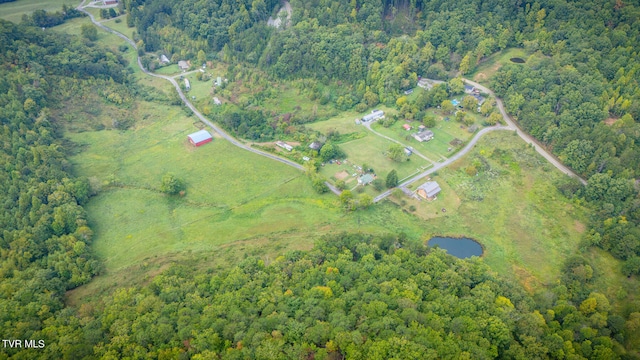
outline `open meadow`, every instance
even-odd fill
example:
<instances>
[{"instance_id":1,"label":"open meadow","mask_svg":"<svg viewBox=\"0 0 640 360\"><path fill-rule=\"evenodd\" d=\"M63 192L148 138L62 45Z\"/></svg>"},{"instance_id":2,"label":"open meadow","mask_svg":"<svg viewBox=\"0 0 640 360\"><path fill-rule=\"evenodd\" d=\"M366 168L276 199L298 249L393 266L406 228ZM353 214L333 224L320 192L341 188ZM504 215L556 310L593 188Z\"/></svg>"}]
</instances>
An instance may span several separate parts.
<instances>
[{"instance_id":1,"label":"open meadow","mask_svg":"<svg viewBox=\"0 0 640 360\"><path fill-rule=\"evenodd\" d=\"M379 234L405 232L411 241L426 241L433 235L471 237L481 242L485 250L484 259L494 270L506 276L515 276L531 291L558 280L563 260L577 249L586 219L584 208L561 195L552 183L561 175L516 136L501 132L486 135L466 157L433 175L443 190L435 202L417 201L403 196L351 213L343 212L334 194L317 195L304 174L295 169L237 148L218 137L201 148L193 148L186 141L186 135L202 126L181 107L139 100L133 108L135 124L127 130L67 131L67 136L80 150L71 159L76 175L88 177L97 193L86 207L94 236L92 247L104 266L104 271L88 284L72 291L69 298L72 303L103 295L118 287L145 282L173 262L189 263L195 268L213 270L234 263L248 255L258 255L268 262L289 249L309 249L320 235L348 231ZM421 166L415 156L399 168L380 153L392 143L353 122L361 113L345 112L326 120L307 125L321 132L362 133L361 137L338 145L348 154L349 163L341 165L331 164L322 168L323 174L329 178L355 164L366 163L384 177L391 168L398 168L401 179ZM159 191L162 175L170 171L185 181L187 188L185 197L165 195ZM145 76L135 69L137 82L172 93L171 86L164 80ZM117 40L101 32L99 41L115 46ZM477 169L477 176L470 169L471 165ZM125 56L135 55L131 49ZM612 259L609 266L618 264Z\"/></svg>"},{"instance_id":2,"label":"open meadow","mask_svg":"<svg viewBox=\"0 0 640 360\"><path fill-rule=\"evenodd\" d=\"M490 86L490 80L497 71L504 65L512 63L509 59L514 58L521 58L526 60L529 55L523 48L508 48L494 54L483 60L481 64L478 65L472 73L465 76L486 86Z\"/></svg>"},{"instance_id":3,"label":"open meadow","mask_svg":"<svg viewBox=\"0 0 640 360\"><path fill-rule=\"evenodd\" d=\"M75 7L79 5L81 1L65 0L49 0L45 1L39 0L19 0L0 4L0 18L16 23L20 23L23 14L29 15L36 10L43 10L51 12L61 11L64 4L70 7Z\"/></svg>"}]
</instances>

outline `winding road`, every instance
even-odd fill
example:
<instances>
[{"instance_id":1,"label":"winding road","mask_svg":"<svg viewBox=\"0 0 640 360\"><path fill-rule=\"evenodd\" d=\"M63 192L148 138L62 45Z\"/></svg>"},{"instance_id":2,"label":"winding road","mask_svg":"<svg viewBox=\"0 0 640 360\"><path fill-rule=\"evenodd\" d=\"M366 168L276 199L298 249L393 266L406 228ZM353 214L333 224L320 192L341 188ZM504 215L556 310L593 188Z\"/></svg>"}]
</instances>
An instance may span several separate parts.
<instances>
[{"instance_id":1,"label":"winding road","mask_svg":"<svg viewBox=\"0 0 640 360\"><path fill-rule=\"evenodd\" d=\"M533 145L536 151L562 172L577 179L586 186L587 182L561 163L558 159L548 152L529 135L522 131L506 112L502 101L489 89L477 83L467 79L462 80L467 83L474 86L482 91L495 97L498 108L508 126L495 126L482 129L471 139L467 145L453 156L442 162L435 162L418 153L417 155L434 164L431 168L401 183L398 187L405 190L407 186L451 164L467 154L484 134L497 130L515 130L520 137L526 142ZM162 75L150 72L143 65L138 55L137 62L139 67L146 75L167 80L174 86L182 101L198 118L202 122L232 144L247 151L275 160L303 171L305 170L303 166L293 161L250 147L234 138L201 114L185 95L174 77ZM137 46L134 41L125 35L106 26L97 21L93 15L84 9L86 0L85 0L76 8L87 15L95 25L107 32L115 35L124 40L137 50ZM388 190L374 198L374 202L378 202L391 195L391 190ZM328 182L324 182L334 194L340 195L341 191ZM368 129L377 135L397 143L402 144L375 131L368 124Z\"/></svg>"},{"instance_id":2,"label":"winding road","mask_svg":"<svg viewBox=\"0 0 640 360\"><path fill-rule=\"evenodd\" d=\"M198 118L202 122L208 126L221 136L232 144L238 147L251 152L280 162L300 170L305 171L303 166L295 162L251 147L244 144L233 137L209 120L197 110L195 106L191 103L183 92L178 83L173 77L153 73L147 70L143 65L138 55L137 62L139 67L146 75L167 80L174 86L182 101ZM93 15L84 9L86 0L78 6L78 10L88 15L91 20L95 25L104 30L121 38L131 45L137 51L137 46L134 41L125 35L106 26L97 21ZM324 182L327 186L334 194L339 195L341 191L328 182Z\"/></svg>"},{"instance_id":3,"label":"winding road","mask_svg":"<svg viewBox=\"0 0 640 360\"><path fill-rule=\"evenodd\" d=\"M506 122L512 129L516 130L517 134L527 143L533 145L536 151L559 170L564 173L579 180L583 185L587 185L587 181L582 178L560 162L556 157L549 152L531 136L520 129L519 127L507 113L504 107L502 100L496 96L490 89L473 81L463 78L463 81L475 87L485 93L492 95L496 100L497 106L501 114Z\"/></svg>"}]
</instances>

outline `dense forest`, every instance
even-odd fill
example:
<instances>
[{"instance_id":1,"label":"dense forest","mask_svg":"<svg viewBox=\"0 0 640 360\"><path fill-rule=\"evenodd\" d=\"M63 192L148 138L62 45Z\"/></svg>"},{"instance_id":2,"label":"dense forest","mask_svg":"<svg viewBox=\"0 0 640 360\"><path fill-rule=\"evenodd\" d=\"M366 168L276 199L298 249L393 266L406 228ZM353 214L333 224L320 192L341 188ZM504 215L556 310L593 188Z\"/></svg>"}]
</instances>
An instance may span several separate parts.
<instances>
[{"instance_id":1,"label":"dense forest","mask_svg":"<svg viewBox=\"0 0 640 360\"><path fill-rule=\"evenodd\" d=\"M83 208L91 193L88 181L71 175L61 132L51 116L52 111L64 97L63 92L73 93L85 82L103 82L124 81L127 77L123 61L119 56L104 49L89 45L78 38L45 31L25 24L18 26L0 19L0 113L2 144L0 183L0 257L0 338L5 339L42 339L51 346L51 354L56 354L57 345L64 336L75 336L72 331L67 333L67 322L73 320L66 317L63 299L65 291L85 283L100 270L100 264L92 257L90 249L92 231L87 225ZM17 358L32 358L40 352L27 352ZM0 359L7 356L1 351Z\"/></svg>"}]
</instances>

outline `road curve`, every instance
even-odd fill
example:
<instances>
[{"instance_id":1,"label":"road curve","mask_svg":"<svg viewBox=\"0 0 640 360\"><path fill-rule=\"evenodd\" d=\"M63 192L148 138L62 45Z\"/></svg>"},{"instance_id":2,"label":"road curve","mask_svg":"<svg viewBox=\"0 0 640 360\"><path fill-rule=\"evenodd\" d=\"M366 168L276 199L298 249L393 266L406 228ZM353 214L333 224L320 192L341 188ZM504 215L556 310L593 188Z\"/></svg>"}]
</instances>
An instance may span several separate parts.
<instances>
[{"instance_id":1,"label":"road curve","mask_svg":"<svg viewBox=\"0 0 640 360\"><path fill-rule=\"evenodd\" d=\"M476 82L463 78L463 81L481 90L481 91L491 95L496 99L497 106L504 119L509 126L516 130L517 134L528 144L532 144L536 151L559 170L564 173L579 180L583 185L587 185L587 181L579 176L563 164L553 155L542 146L531 136L520 129L519 127L507 113L504 107L502 100L496 96L490 89Z\"/></svg>"},{"instance_id":2,"label":"road curve","mask_svg":"<svg viewBox=\"0 0 640 360\"><path fill-rule=\"evenodd\" d=\"M469 152L483 135L489 132L499 130L508 130L513 131L514 129L508 126L495 126L491 127L488 127L481 130L473 137L465 147L444 162L439 163L435 163L433 167L405 181L398 185L398 188L404 188L409 185L447 166L456 161ZM374 202L378 202L391 195L392 190L388 190L374 198Z\"/></svg>"},{"instance_id":3,"label":"road curve","mask_svg":"<svg viewBox=\"0 0 640 360\"><path fill-rule=\"evenodd\" d=\"M238 147L251 152L280 162L300 170L305 171L303 166L295 162L248 146L239 141L227 133L221 128L209 120L199 112L193 104L189 101L176 80L172 77L153 73L147 70L142 64L140 56L137 56L137 62L139 67L146 75L167 80L174 86L184 104L198 117L200 121L207 125L222 137L234 145ZM97 26L103 30L121 38L131 45L137 52L137 46L134 41L125 35L98 22L93 15L84 9L85 0L76 8L80 11L88 15L92 22ZM341 191L328 182L324 182L335 195L340 195Z\"/></svg>"}]
</instances>

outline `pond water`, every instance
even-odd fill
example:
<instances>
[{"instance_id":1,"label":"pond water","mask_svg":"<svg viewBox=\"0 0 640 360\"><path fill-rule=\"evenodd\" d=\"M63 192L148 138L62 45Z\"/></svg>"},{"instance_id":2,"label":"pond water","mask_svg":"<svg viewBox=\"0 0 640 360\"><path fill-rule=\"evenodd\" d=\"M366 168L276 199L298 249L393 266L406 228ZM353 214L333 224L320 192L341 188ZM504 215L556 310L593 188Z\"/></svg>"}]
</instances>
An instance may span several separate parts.
<instances>
[{"instance_id":1,"label":"pond water","mask_svg":"<svg viewBox=\"0 0 640 360\"><path fill-rule=\"evenodd\" d=\"M482 246L477 242L471 239L465 238L434 237L428 241L428 247L433 247L437 245L441 248L446 250L449 254L459 258L468 258L472 256L481 256L483 252Z\"/></svg>"},{"instance_id":2,"label":"pond water","mask_svg":"<svg viewBox=\"0 0 640 360\"><path fill-rule=\"evenodd\" d=\"M510 58L510 61L514 63L525 63L525 60L521 58L515 57L514 58Z\"/></svg>"}]
</instances>

